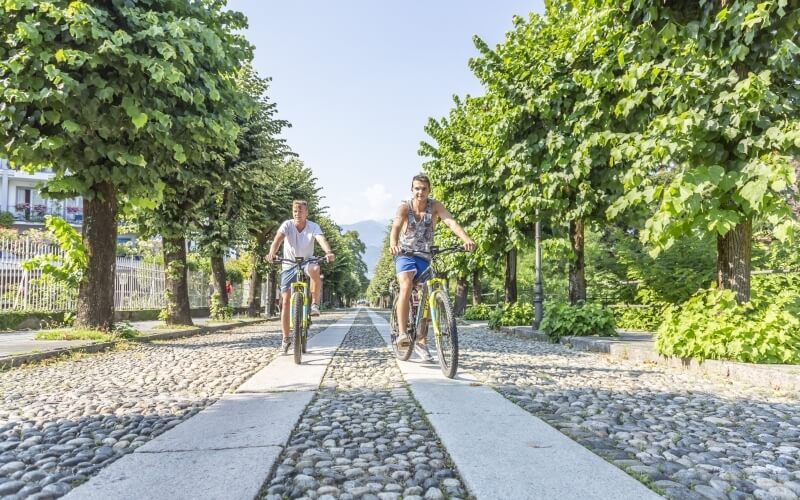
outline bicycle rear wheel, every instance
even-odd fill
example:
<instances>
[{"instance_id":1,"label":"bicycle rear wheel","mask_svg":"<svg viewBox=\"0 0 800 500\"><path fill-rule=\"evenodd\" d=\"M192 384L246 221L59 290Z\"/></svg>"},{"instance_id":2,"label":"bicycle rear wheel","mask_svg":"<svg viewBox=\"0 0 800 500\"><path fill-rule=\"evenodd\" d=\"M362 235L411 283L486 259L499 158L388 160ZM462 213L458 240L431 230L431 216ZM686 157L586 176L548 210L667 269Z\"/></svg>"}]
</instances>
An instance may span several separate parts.
<instances>
[{"instance_id":1,"label":"bicycle rear wheel","mask_svg":"<svg viewBox=\"0 0 800 500\"><path fill-rule=\"evenodd\" d=\"M303 350L303 322L304 312L303 297L301 293L294 293L292 296L292 308L291 310L294 315L293 341L294 361L297 365L301 363Z\"/></svg>"},{"instance_id":2,"label":"bicycle rear wheel","mask_svg":"<svg viewBox=\"0 0 800 500\"><path fill-rule=\"evenodd\" d=\"M447 378L453 378L457 372L458 364L458 339L456 323L449 302L448 296L442 292L437 292L435 296L436 320L438 326L439 334L434 333L439 361L442 372Z\"/></svg>"},{"instance_id":3,"label":"bicycle rear wheel","mask_svg":"<svg viewBox=\"0 0 800 500\"><path fill-rule=\"evenodd\" d=\"M409 333L411 340L407 347L402 347L398 346L397 341L399 334L399 324L397 318L397 307L399 298L395 298L391 313L391 318L390 322L391 328L391 348L397 358L403 361L405 361L409 359L413 350L413 336ZM411 332L413 328L411 325L413 325L412 317L413 313L411 309L409 309L409 318L407 321L407 332ZM411 307L410 302L408 307Z\"/></svg>"}]
</instances>

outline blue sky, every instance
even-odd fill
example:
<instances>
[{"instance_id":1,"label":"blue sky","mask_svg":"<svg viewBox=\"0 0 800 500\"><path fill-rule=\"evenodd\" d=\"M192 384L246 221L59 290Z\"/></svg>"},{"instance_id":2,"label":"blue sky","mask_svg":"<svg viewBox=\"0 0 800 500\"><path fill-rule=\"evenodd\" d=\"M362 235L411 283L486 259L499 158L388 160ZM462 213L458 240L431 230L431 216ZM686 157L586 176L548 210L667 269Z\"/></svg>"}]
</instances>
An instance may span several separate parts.
<instances>
[{"instance_id":1,"label":"blue sky","mask_svg":"<svg viewBox=\"0 0 800 500\"><path fill-rule=\"evenodd\" d=\"M428 118L445 116L452 105L452 95L480 94L484 91L467 66L468 58L477 55L471 36L478 35L491 45L501 42L512 25L511 16L543 11L543 0L395 0L301 0L277 2L258 0L231 0L227 7L244 13L249 19L248 39L256 46L255 66L260 75L273 78L269 95L278 105L279 115L293 124L284 134L289 144L317 177L330 213L339 225L368 219L389 221L399 201L408 197L411 177L420 171L423 159L417 155L419 142L427 138L423 128Z\"/></svg>"}]
</instances>

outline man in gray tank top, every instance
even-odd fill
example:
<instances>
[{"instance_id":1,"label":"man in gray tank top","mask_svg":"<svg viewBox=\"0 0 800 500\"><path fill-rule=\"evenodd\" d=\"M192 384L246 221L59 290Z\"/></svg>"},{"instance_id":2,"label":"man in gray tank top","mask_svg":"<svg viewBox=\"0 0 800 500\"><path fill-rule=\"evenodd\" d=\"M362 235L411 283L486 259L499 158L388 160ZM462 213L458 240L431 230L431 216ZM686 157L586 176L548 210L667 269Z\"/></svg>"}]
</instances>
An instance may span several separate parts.
<instances>
[{"instance_id":1,"label":"man in gray tank top","mask_svg":"<svg viewBox=\"0 0 800 500\"><path fill-rule=\"evenodd\" d=\"M407 346L410 340L406 332L413 278L419 273L424 272L430 264L430 254L436 222L440 220L446 225L463 241L465 250L474 251L475 244L442 203L429 197L431 189L429 177L419 174L412 179L411 199L401 203L396 212L390 232L390 249L395 258L397 278L400 288L397 313L399 332L398 342L399 346ZM433 360L427 348L427 338L421 338L415 346L415 351L425 362Z\"/></svg>"}]
</instances>

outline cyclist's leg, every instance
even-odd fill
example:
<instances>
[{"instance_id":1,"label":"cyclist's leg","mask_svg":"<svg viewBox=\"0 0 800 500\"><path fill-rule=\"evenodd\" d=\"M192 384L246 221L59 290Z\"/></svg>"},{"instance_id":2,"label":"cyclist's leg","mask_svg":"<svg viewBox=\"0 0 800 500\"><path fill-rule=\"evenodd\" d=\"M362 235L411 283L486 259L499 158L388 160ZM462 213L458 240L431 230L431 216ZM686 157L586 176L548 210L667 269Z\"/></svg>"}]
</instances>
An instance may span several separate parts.
<instances>
[{"instance_id":1,"label":"cyclist's leg","mask_svg":"<svg viewBox=\"0 0 800 500\"><path fill-rule=\"evenodd\" d=\"M430 355L427 351L427 334L430 318L422 321L421 330L417 335L417 343L425 349L426 356L423 356L419 353L423 358L430 358ZM415 263L417 267L417 273L421 274L427 270L430 265L428 261L419 257L415 257ZM427 304L423 304L423 307L427 307Z\"/></svg>"},{"instance_id":2,"label":"cyclist's leg","mask_svg":"<svg viewBox=\"0 0 800 500\"><path fill-rule=\"evenodd\" d=\"M290 337L289 329L290 323L289 319L290 309L291 283L295 280L296 270L294 267L292 269L281 271L281 284L280 288L281 294L281 324L283 339L284 342L289 341Z\"/></svg>"},{"instance_id":3,"label":"cyclist's leg","mask_svg":"<svg viewBox=\"0 0 800 500\"><path fill-rule=\"evenodd\" d=\"M310 264L303 267L306 274L310 279L310 290L311 304L319 306L320 301L320 296L322 288L322 282L320 268L319 264Z\"/></svg>"},{"instance_id":4,"label":"cyclist's leg","mask_svg":"<svg viewBox=\"0 0 800 500\"><path fill-rule=\"evenodd\" d=\"M399 289L397 304L397 316L399 336L400 341L408 342L406 333L408 325L409 305L413 283L413 278L417 272L415 262L413 257L405 256L399 256L395 258L396 273Z\"/></svg>"}]
</instances>

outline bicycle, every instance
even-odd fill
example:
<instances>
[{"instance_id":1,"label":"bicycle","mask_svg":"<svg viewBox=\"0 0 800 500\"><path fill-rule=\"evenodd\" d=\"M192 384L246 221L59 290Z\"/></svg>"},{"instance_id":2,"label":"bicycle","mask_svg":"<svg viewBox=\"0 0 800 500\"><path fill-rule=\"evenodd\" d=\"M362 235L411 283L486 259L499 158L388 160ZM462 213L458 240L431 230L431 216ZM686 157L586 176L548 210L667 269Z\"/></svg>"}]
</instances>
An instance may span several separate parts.
<instances>
[{"instance_id":1,"label":"bicycle","mask_svg":"<svg viewBox=\"0 0 800 500\"><path fill-rule=\"evenodd\" d=\"M436 348L442 373L448 378L454 378L458 365L458 338L457 329L444 280L436 277L434 262L437 256L451 252L464 251L462 247L453 247L442 249L433 246L430 253L431 261L427 269L414 278L412 286L412 294L409 300L409 317L407 323L407 333L412 340L407 347L402 347L397 344L399 333L399 325L397 319L397 305L399 297L394 299L391 316L391 344L396 357L403 361L408 361L417 338L427 334L427 323L429 319L433 325ZM416 292L417 286L423 284L421 292ZM411 255L405 252L401 255Z\"/></svg>"},{"instance_id":2,"label":"bicycle","mask_svg":"<svg viewBox=\"0 0 800 500\"><path fill-rule=\"evenodd\" d=\"M311 300L308 279L303 269L306 264L320 263L323 259L319 257L312 257L308 258L298 257L294 260L280 258L273 261L277 263L290 263L297 271L294 280L291 285L290 307L289 311L290 331L293 336L293 351L295 364L301 364L302 354L306 353L307 349L308 331L311 324L310 310Z\"/></svg>"}]
</instances>

